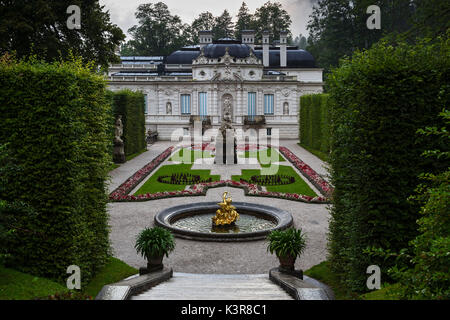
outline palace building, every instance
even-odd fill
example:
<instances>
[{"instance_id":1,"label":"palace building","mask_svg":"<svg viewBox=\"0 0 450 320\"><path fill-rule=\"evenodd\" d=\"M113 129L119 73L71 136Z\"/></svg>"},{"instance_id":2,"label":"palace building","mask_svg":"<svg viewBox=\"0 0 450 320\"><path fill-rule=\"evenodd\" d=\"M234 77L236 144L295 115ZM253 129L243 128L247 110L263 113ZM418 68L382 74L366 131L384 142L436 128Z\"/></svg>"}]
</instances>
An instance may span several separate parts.
<instances>
[{"instance_id":1,"label":"palace building","mask_svg":"<svg viewBox=\"0 0 450 320\"><path fill-rule=\"evenodd\" d=\"M166 57L121 57L121 63L110 67L108 76L109 88L114 91L123 89L140 90L145 94L146 128L157 132L159 140L170 140L172 132L182 127L187 135L193 130L194 121L201 121L204 129L220 127L224 110L224 103L229 108L231 101L231 116L234 127L244 129L253 128L266 130L269 137L273 128L279 129L280 139L298 139L299 129L299 104L301 95L323 92L322 70L316 67L315 60L309 52L287 45L287 32L282 32L279 40L271 44L268 31L263 33L262 44L254 44L255 34L253 30L243 30L241 41L225 38L213 41L211 31L200 31L199 36L199 44L195 46L186 46Z\"/></svg>"}]
</instances>

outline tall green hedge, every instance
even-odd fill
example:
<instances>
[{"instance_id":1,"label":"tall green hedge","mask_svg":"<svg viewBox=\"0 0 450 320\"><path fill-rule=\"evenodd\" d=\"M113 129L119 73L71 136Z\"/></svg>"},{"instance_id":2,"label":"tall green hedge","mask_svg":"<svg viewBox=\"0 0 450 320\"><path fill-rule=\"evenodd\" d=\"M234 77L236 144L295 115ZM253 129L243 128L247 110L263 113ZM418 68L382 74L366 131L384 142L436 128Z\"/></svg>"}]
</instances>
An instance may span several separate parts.
<instances>
[{"instance_id":1,"label":"tall green hedge","mask_svg":"<svg viewBox=\"0 0 450 320\"><path fill-rule=\"evenodd\" d=\"M433 125L441 128L442 119L438 118L439 111L449 104L448 80L450 75L449 43L432 45L424 43L414 46L403 44L394 46L381 42L369 50L356 54L350 59L346 59L329 77L331 111L331 153L330 158L332 183L335 187L331 214L329 242L330 260L333 269L352 290L366 291L367 270L368 265L378 265L383 273L382 280L388 280L385 273L395 262L369 253L380 249L386 252L400 252L417 234L418 206L408 200L419 183L418 175L423 172L441 172L446 167L444 158L439 161L421 156L425 149L440 149L438 140L432 137L416 134L418 129Z\"/></svg>"},{"instance_id":2,"label":"tall green hedge","mask_svg":"<svg viewBox=\"0 0 450 320\"><path fill-rule=\"evenodd\" d=\"M124 129L123 135L124 147L126 156L142 151L146 149L145 130L145 116L144 103L145 105L144 95L140 92L135 92L125 89L113 93L113 110L115 119L118 115L122 115L122 120Z\"/></svg>"},{"instance_id":3,"label":"tall green hedge","mask_svg":"<svg viewBox=\"0 0 450 320\"><path fill-rule=\"evenodd\" d=\"M68 265L78 265L81 269L82 282L85 283L106 263L110 248L108 234L106 205L107 199L105 182L108 176L108 169L111 163L110 151L110 126L112 121L105 98L105 82L102 76L96 75L78 62L48 64L36 62L4 62L0 63L0 144L6 143L21 173L11 177L0 195L0 199L7 201L22 201L36 210L36 218L18 214L10 219L16 232L8 241L8 251L11 255L7 262L8 265L24 272L63 281L69 276L66 272Z\"/></svg>"},{"instance_id":4,"label":"tall green hedge","mask_svg":"<svg viewBox=\"0 0 450 320\"><path fill-rule=\"evenodd\" d=\"M300 143L312 149L325 153L329 153L329 141L330 137L329 128L329 117L328 94L312 94L310 95L305 95L300 97L300 127L299 129Z\"/></svg>"}]
</instances>

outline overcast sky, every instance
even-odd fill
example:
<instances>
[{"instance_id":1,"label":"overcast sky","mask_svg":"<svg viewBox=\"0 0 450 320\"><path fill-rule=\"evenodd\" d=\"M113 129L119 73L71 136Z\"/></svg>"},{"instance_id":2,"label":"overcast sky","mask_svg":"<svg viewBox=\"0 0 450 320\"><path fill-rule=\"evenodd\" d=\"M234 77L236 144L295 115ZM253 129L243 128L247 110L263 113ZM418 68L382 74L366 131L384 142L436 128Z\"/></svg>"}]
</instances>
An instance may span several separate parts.
<instances>
[{"instance_id":1,"label":"overcast sky","mask_svg":"<svg viewBox=\"0 0 450 320\"><path fill-rule=\"evenodd\" d=\"M180 16L183 22L190 24L201 12L209 11L215 16L220 15L226 8L233 17L233 21L236 22L236 16L243 0L229 0L225 1L209 0L161 0L167 4L171 13ZM118 25L128 37L127 30L132 26L137 23L134 14L139 4L146 3L155 3L159 0L100 0L100 5L105 5L105 9L110 12L112 22ZM301 33L307 35L306 25L312 10L313 3L317 3L318 0L278 0L289 13L292 20L291 31L294 37ZM244 0L249 8L250 12L254 13L255 9L263 5L267 0Z\"/></svg>"}]
</instances>

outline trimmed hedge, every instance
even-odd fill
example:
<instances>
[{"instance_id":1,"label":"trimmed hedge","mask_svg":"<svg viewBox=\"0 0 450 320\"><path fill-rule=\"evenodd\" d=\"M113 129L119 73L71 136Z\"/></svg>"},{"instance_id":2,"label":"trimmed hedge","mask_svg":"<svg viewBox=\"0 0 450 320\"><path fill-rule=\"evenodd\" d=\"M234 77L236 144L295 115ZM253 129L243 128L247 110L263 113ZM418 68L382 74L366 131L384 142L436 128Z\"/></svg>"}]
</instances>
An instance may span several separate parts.
<instances>
[{"instance_id":1,"label":"trimmed hedge","mask_svg":"<svg viewBox=\"0 0 450 320\"><path fill-rule=\"evenodd\" d=\"M128 156L142 151L146 149L145 130L145 104L144 95L140 92L135 92L125 89L113 93L113 108L114 118L116 119L118 115L122 115L123 131L123 136L125 155Z\"/></svg>"},{"instance_id":2,"label":"trimmed hedge","mask_svg":"<svg viewBox=\"0 0 450 320\"><path fill-rule=\"evenodd\" d=\"M439 161L421 156L424 151L430 149L440 149L439 140L432 137L417 134L417 129L429 126L442 127L443 121L437 115L449 102L448 80L450 75L450 59L448 43L432 45L422 44L411 46L402 43L394 46L381 42L369 50L354 54L353 58L343 60L340 67L329 76L331 110L331 151L330 158L332 183L335 188L332 199L329 242L330 261L332 268L353 291L366 291L366 270L369 265L379 265L383 274L383 282L389 279L385 273L396 262L391 260L371 255L370 250L382 250L386 252L400 252L417 235L419 206L407 200L420 182L418 177L421 172L442 172L446 167L445 158Z\"/></svg>"},{"instance_id":3,"label":"trimmed hedge","mask_svg":"<svg viewBox=\"0 0 450 320\"><path fill-rule=\"evenodd\" d=\"M301 96L300 101L300 126L299 131L300 143L312 149L328 154L330 150L329 141L330 137L329 126L329 117L328 94L312 94Z\"/></svg>"},{"instance_id":4,"label":"trimmed hedge","mask_svg":"<svg viewBox=\"0 0 450 320\"><path fill-rule=\"evenodd\" d=\"M65 282L68 276L66 270L69 265L79 265L84 285L107 262L110 249L108 233L106 204L107 198L105 182L111 162L110 149L110 126L112 121L109 111L110 107L105 99L105 82L102 76L93 73L78 61L64 63L14 62L2 60L0 67L0 143L8 143L8 147L20 170L19 174L10 179L0 194L0 198L9 202L22 201L36 210L37 214L35 220L26 215L17 215L12 218L16 232L8 240L8 253L12 255L7 259L7 265L24 272Z\"/></svg>"}]
</instances>

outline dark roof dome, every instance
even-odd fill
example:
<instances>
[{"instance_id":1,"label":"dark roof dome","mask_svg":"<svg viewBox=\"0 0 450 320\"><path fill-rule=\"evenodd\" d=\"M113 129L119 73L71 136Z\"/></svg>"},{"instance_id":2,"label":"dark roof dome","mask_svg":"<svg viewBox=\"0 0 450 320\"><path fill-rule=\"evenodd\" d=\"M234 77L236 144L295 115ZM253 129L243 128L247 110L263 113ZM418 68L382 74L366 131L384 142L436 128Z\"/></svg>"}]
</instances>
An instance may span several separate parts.
<instances>
[{"instance_id":1,"label":"dark roof dome","mask_svg":"<svg viewBox=\"0 0 450 320\"><path fill-rule=\"evenodd\" d=\"M209 58L218 58L224 56L226 51L227 46L229 49L229 55L238 58L244 58L249 56L250 52L250 47L235 40L229 39L231 40L219 40L215 43L206 45L203 49L204 51L204 55Z\"/></svg>"},{"instance_id":2,"label":"dark roof dome","mask_svg":"<svg viewBox=\"0 0 450 320\"><path fill-rule=\"evenodd\" d=\"M192 64L192 60L198 57L201 51L197 50L178 50L169 55L166 59L166 64Z\"/></svg>"},{"instance_id":3,"label":"dark roof dome","mask_svg":"<svg viewBox=\"0 0 450 320\"><path fill-rule=\"evenodd\" d=\"M296 68L316 68L315 60L313 56L307 51L299 49L294 50L287 50L287 67ZM269 50L269 67L280 67L280 50ZM262 60L263 58L263 50L254 50L255 56Z\"/></svg>"}]
</instances>

